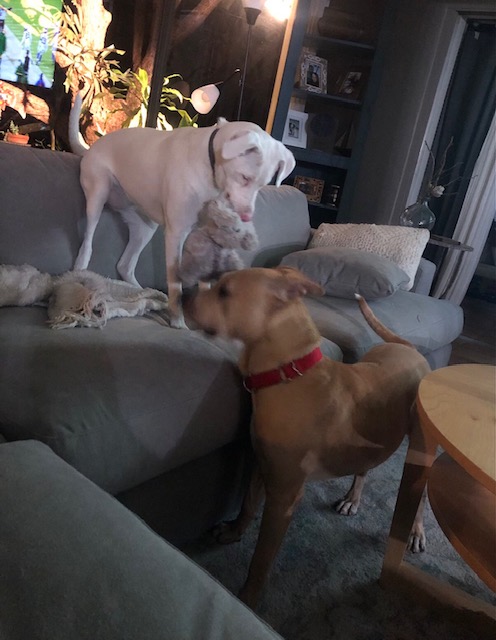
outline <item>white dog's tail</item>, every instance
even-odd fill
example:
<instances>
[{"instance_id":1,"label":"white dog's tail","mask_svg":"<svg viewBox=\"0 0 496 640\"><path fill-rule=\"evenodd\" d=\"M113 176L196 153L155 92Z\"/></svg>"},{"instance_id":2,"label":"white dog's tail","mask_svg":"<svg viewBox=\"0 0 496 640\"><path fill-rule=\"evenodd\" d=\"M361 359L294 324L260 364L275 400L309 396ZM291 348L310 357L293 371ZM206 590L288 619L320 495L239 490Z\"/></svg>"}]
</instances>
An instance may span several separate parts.
<instances>
[{"instance_id":1,"label":"white dog's tail","mask_svg":"<svg viewBox=\"0 0 496 640\"><path fill-rule=\"evenodd\" d=\"M372 329L387 343L399 343L416 349L416 347L410 342L402 338L389 329L379 321L363 297L355 292L355 297L357 300L361 311L365 319Z\"/></svg>"},{"instance_id":2,"label":"white dog's tail","mask_svg":"<svg viewBox=\"0 0 496 640\"><path fill-rule=\"evenodd\" d=\"M71 109L69 119L69 141L72 152L79 156L83 156L89 147L80 132L79 123L82 105L82 98L80 93L78 93L75 98L74 103Z\"/></svg>"}]
</instances>

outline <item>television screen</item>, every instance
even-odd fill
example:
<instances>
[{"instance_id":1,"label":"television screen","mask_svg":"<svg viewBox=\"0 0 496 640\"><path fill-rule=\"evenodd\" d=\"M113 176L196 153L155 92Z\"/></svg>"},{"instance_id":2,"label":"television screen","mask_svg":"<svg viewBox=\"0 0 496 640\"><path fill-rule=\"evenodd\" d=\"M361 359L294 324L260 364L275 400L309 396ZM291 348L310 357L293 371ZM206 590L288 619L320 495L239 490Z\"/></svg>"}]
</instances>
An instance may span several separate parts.
<instances>
[{"instance_id":1,"label":"television screen","mask_svg":"<svg viewBox=\"0 0 496 640\"><path fill-rule=\"evenodd\" d=\"M58 33L58 19L62 4L62 0L0 0L0 79L9 82L13 82L51 88L53 82L55 61L55 55Z\"/></svg>"}]
</instances>

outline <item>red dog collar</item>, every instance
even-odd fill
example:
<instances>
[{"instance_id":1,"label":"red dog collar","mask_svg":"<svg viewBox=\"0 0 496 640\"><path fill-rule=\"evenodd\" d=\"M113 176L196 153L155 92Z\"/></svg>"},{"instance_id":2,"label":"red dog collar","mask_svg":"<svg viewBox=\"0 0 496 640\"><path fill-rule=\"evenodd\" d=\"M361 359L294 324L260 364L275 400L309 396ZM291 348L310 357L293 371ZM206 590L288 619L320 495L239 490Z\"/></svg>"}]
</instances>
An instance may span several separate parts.
<instances>
[{"instance_id":1,"label":"red dog collar","mask_svg":"<svg viewBox=\"0 0 496 640\"><path fill-rule=\"evenodd\" d=\"M303 375L303 373L320 361L323 357L320 347L316 347L315 349L305 356L282 365L275 369L247 376L243 381L244 386L247 391L252 392L262 388L286 382Z\"/></svg>"}]
</instances>

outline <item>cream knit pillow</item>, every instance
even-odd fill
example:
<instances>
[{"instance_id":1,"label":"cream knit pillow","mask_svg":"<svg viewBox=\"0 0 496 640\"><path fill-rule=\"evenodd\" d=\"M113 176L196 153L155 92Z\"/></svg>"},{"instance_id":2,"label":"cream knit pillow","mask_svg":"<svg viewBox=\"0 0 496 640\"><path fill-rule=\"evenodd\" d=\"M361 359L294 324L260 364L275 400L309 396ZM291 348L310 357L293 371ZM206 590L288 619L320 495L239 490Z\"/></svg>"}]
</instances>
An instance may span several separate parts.
<instances>
[{"instance_id":1,"label":"cream knit pillow","mask_svg":"<svg viewBox=\"0 0 496 640\"><path fill-rule=\"evenodd\" d=\"M412 288L421 257L431 233L426 229L388 225L360 224L336 224L322 223L310 239L309 248L328 246L346 247L376 254L388 259L398 265L409 277L409 282L400 287L408 291Z\"/></svg>"}]
</instances>

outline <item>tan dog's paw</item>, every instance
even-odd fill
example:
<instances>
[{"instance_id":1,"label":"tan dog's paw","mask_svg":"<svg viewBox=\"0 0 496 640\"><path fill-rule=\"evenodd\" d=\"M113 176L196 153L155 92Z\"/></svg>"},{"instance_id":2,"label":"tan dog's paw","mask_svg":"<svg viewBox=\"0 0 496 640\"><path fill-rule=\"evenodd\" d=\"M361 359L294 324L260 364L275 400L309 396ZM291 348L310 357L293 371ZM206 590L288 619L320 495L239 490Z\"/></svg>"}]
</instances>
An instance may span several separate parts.
<instances>
[{"instance_id":1,"label":"tan dog's paw","mask_svg":"<svg viewBox=\"0 0 496 640\"><path fill-rule=\"evenodd\" d=\"M416 527L414 526L410 534L407 547L412 553L417 553L424 552L426 548L426 539L423 527Z\"/></svg>"},{"instance_id":2,"label":"tan dog's paw","mask_svg":"<svg viewBox=\"0 0 496 640\"><path fill-rule=\"evenodd\" d=\"M222 522L211 530L211 535L214 537L215 541L221 544L229 544L240 541L242 536L242 533L237 526L237 521Z\"/></svg>"},{"instance_id":3,"label":"tan dog's paw","mask_svg":"<svg viewBox=\"0 0 496 640\"><path fill-rule=\"evenodd\" d=\"M247 606L254 611L256 607L259 597L259 590L258 586L254 588L252 587L251 589L245 585L240 589L238 594L238 598Z\"/></svg>"},{"instance_id":4,"label":"tan dog's paw","mask_svg":"<svg viewBox=\"0 0 496 640\"><path fill-rule=\"evenodd\" d=\"M356 515L358 511L359 505L359 501L354 501L347 498L349 497L344 497L344 498L335 502L333 506L337 513L341 515L350 516Z\"/></svg>"}]
</instances>

